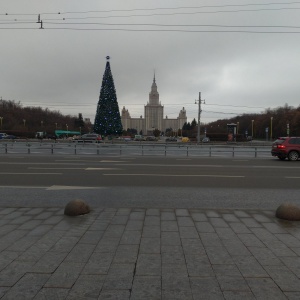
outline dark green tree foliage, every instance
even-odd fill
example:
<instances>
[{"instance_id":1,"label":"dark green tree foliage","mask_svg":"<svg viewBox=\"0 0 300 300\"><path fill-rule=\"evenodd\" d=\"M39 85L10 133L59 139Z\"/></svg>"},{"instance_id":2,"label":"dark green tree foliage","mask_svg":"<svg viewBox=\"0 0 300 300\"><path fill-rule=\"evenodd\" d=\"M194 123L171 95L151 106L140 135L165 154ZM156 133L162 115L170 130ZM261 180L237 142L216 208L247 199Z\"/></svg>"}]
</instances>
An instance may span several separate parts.
<instances>
[{"instance_id":1,"label":"dark green tree foliage","mask_svg":"<svg viewBox=\"0 0 300 300\"><path fill-rule=\"evenodd\" d=\"M153 134L155 137L159 137L161 133L161 131L157 129L155 129L154 131L153 129Z\"/></svg>"},{"instance_id":2,"label":"dark green tree foliage","mask_svg":"<svg viewBox=\"0 0 300 300\"><path fill-rule=\"evenodd\" d=\"M105 71L103 77L100 93L94 125L94 132L105 136L112 135L117 135L121 134L123 130L121 120L114 82L110 67L109 61L107 61ZM109 57L106 58L109 59Z\"/></svg>"},{"instance_id":3,"label":"dark green tree foliage","mask_svg":"<svg viewBox=\"0 0 300 300\"><path fill-rule=\"evenodd\" d=\"M129 134L133 135L137 134L137 129L133 128L128 128L126 133Z\"/></svg>"},{"instance_id":4,"label":"dark green tree foliage","mask_svg":"<svg viewBox=\"0 0 300 300\"><path fill-rule=\"evenodd\" d=\"M182 129L185 130L191 130L192 129L191 126L190 122L187 123L185 122Z\"/></svg>"},{"instance_id":5,"label":"dark green tree foliage","mask_svg":"<svg viewBox=\"0 0 300 300\"><path fill-rule=\"evenodd\" d=\"M77 120L76 118L74 122L76 128L80 128L79 127L83 128L85 124L83 118L82 113L79 113L78 116Z\"/></svg>"},{"instance_id":6,"label":"dark green tree foliage","mask_svg":"<svg viewBox=\"0 0 300 300\"><path fill-rule=\"evenodd\" d=\"M196 123L195 117L191 123L191 129L194 129L197 125L197 121Z\"/></svg>"}]
</instances>

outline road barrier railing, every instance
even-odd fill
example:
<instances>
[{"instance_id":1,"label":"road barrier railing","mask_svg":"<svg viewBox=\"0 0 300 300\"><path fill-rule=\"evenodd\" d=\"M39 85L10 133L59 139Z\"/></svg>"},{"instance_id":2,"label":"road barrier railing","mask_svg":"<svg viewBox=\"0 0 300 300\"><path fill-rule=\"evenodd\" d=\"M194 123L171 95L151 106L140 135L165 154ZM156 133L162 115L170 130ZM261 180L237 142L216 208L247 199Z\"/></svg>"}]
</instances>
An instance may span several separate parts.
<instances>
[{"instance_id":1,"label":"road barrier railing","mask_svg":"<svg viewBox=\"0 0 300 300\"><path fill-rule=\"evenodd\" d=\"M114 156L179 156L190 157L197 156L216 157L220 156L239 157L265 157L270 156L270 146L237 145L209 145L185 144L141 143L135 144L131 143L123 144L101 143L78 144L76 143L57 143L35 142L25 143L27 142L15 142L3 143L0 143L0 154L27 154L50 155L81 155Z\"/></svg>"}]
</instances>

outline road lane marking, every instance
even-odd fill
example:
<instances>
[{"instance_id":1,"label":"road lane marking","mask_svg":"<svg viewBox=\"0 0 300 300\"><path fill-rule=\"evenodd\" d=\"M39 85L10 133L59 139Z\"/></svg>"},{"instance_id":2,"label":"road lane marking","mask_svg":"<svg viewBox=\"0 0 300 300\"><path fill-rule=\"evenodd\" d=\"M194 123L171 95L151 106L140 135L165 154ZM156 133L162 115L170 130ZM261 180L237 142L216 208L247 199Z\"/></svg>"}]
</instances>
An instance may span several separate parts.
<instances>
[{"instance_id":1,"label":"road lane marking","mask_svg":"<svg viewBox=\"0 0 300 300\"><path fill-rule=\"evenodd\" d=\"M198 174L194 175L174 174L127 174L111 174L107 173L102 175L109 176L144 176L163 177L206 177L225 178L245 178L245 176L223 175L207 175L201 174L203 175Z\"/></svg>"},{"instance_id":2,"label":"road lane marking","mask_svg":"<svg viewBox=\"0 0 300 300\"><path fill-rule=\"evenodd\" d=\"M107 189L107 187L92 187L74 186L61 186L57 185L49 186L6 186L2 185L0 188L4 188L19 189L35 189L54 190L67 190L92 189Z\"/></svg>"},{"instance_id":3,"label":"road lane marking","mask_svg":"<svg viewBox=\"0 0 300 300\"><path fill-rule=\"evenodd\" d=\"M0 186L0 188L5 188L20 189L45 189L49 187L41 186Z\"/></svg>"},{"instance_id":4,"label":"road lane marking","mask_svg":"<svg viewBox=\"0 0 300 300\"><path fill-rule=\"evenodd\" d=\"M0 162L0 165L59 165L56 162L24 162ZM81 163L61 163L60 165L72 165L72 166L76 165L80 166L84 166L87 164Z\"/></svg>"},{"instance_id":5,"label":"road lane marking","mask_svg":"<svg viewBox=\"0 0 300 300\"><path fill-rule=\"evenodd\" d=\"M161 167L180 167L184 168L189 167L193 168L197 167L202 168L200 167L219 168L243 168L254 169L258 168L258 169L262 168L267 169L300 169L300 165L299 167L291 166L287 166L279 165L273 166L261 165L263 166L255 165L220 165L200 164L151 164L133 163L131 164L120 164L121 167L122 166L139 166L144 167L142 166ZM118 167L119 164L114 164Z\"/></svg>"},{"instance_id":6,"label":"road lane marking","mask_svg":"<svg viewBox=\"0 0 300 300\"><path fill-rule=\"evenodd\" d=\"M102 160L99 162L106 163L121 163L124 161L120 160ZM126 162L125 160L124 162Z\"/></svg>"},{"instance_id":7,"label":"road lane marking","mask_svg":"<svg viewBox=\"0 0 300 300\"><path fill-rule=\"evenodd\" d=\"M85 162L94 162L96 161L86 160L75 159L77 160L70 159L66 159L64 160L55 160L54 164L55 163L62 163L60 162L65 163L65 162L70 163L74 163L75 161L75 164L84 165ZM78 162L82 162L83 163L78 163Z\"/></svg>"},{"instance_id":8,"label":"road lane marking","mask_svg":"<svg viewBox=\"0 0 300 300\"><path fill-rule=\"evenodd\" d=\"M47 187L46 190L83 190L100 189L105 189L105 187L93 187L77 186L66 186L52 185L54 186Z\"/></svg>"},{"instance_id":9,"label":"road lane marking","mask_svg":"<svg viewBox=\"0 0 300 300\"><path fill-rule=\"evenodd\" d=\"M86 168L78 168L72 167L68 168L60 167L51 167L47 168L43 167L30 167L27 169L40 170L83 170Z\"/></svg>"},{"instance_id":10,"label":"road lane marking","mask_svg":"<svg viewBox=\"0 0 300 300\"><path fill-rule=\"evenodd\" d=\"M101 170L122 170L118 168L103 168L99 167L99 168L94 167L96 168L90 167L84 169L88 171Z\"/></svg>"},{"instance_id":11,"label":"road lane marking","mask_svg":"<svg viewBox=\"0 0 300 300\"><path fill-rule=\"evenodd\" d=\"M11 172L12 173L5 172L0 172L0 175L61 175L64 173L37 173L21 172L23 173L19 172L15 172L13 173Z\"/></svg>"},{"instance_id":12,"label":"road lane marking","mask_svg":"<svg viewBox=\"0 0 300 300\"><path fill-rule=\"evenodd\" d=\"M228 166L220 165L201 165L183 164L148 164L136 164L132 163L134 164L120 164L120 166L138 166L145 167L143 166L158 167L180 167L184 168L189 167L202 167L219 168L226 167ZM117 163L116 165L118 165Z\"/></svg>"}]
</instances>

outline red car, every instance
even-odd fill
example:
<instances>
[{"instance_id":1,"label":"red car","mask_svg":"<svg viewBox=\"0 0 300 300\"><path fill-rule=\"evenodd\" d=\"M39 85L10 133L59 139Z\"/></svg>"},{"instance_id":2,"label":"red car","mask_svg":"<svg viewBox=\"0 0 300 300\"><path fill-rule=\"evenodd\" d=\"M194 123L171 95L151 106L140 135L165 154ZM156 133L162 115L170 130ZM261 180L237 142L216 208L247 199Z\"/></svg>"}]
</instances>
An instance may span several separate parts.
<instances>
[{"instance_id":1,"label":"red car","mask_svg":"<svg viewBox=\"0 0 300 300\"><path fill-rule=\"evenodd\" d=\"M276 156L277 157L281 160L285 160L287 158L292 161L296 161L299 159L300 155L300 137L280 137L272 144L272 148L271 152L272 156Z\"/></svg>"}]
</instances>

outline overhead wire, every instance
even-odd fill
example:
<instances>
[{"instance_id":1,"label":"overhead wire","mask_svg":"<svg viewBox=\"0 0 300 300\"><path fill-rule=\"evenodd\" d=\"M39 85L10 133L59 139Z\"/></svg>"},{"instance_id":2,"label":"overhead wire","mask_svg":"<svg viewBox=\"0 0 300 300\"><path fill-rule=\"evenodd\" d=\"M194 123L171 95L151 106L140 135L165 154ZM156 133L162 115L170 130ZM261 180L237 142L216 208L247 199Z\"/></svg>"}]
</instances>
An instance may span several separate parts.
<instances>
[{"instance_id":1,"label":"overhead wire","mask_svg":"<svg viewBox=\"0 0 300 300\"><path fill-rule=\"evenodd\" d=\"M82 11L50 12L46 12L40 13L43 15L53 15L60 14L58 15L71 14L77 14L100 13L122 12L143 11L166 10L192 9L214 8L237 7L262 6L285 5L289 5L300 4L300 1L294 1L290 2L280 2L258 3L235 4L215 5L211 5L193 6L189 6L167 7L146 8L124 9L101 10ZM17 15L22 16L24 15L29 16L33 16L37 14L31 13L5 13L1 14L0 12L0 16L3 15Z\"/></svg>"},{"instance_id":2,"label":"overhead wire","mask_svg":"<svg viewBox=\"0 0 300 300\"><path fill-rule=\"evenodd\" d=\"M299 10L300 8L294 7L292 8L279 8L269 9L271 8L265 9L261 9L241 10L230 10L210 11L203 11L191 12L165 13L145 14L120 15L103 16L99 16L93 17L94 16L82 17L72 17L74 18L67 17L63 19L67 20L72 20L77 19L75 20L94 19L114 18L143 17L164 16L185 15L207 14L230 13L251 12L266 11L271 11L292 10Z\"/></svg>"},{"instance_id":3,"label":"overhead wire","mask_svg":"<svg viewBox=\"0 0 300 300\"><path fill-rule=\"evenodd\" d=\"M50 12L45 12L38 15L40 21L36 22L33 20L31 24L39 23L43 22L39 29L57 30L86 31L110 31L155 32L212 33L256 33L267 34L271 33L276 34L300 33L300 32L295 30L300 28L300 26L278 25L234 25L212 24L168 24L146 23L118 23L74 22L62 22L60 21L73 20L98 19L101 18L120 18L144 17L176 15L197 14L226 13L251 12L263 11L286 10L299 10L300 7L294 7L295 5L300 4L300 1L293 1L289 2L279 2L239 4L213 5L191 6L165 7L125 9L84 11ZM180 10L191 9L189 10L213 8L254 7L257 6L260 8L250 9L226 10L200 11L184 11L164 13L146 14L129 14L123 15L93 16L89 15L92 14L122 12L147 11ZM5 25L18 24L30 24L30 20L16 20L6 22L3 20L0 21L0 29L4 30L21 29L36 29L36 27L5 27ZM43 18L41 21L39 16L56 15L64 16L69 15L77 15L80 14L87 14L90 16L78 17L67 17L52 19ZM0 16L37 16L37 14L29 13L5 13ZM199 30L182 29L187 27L200 27L223 28L227 30L217 30L213 29ZM245 28L267 29L296 29L292 31L256 30L245 30ZM144 28L134 29L136 28L124 28L124 26L133 26L165 27L162 29ZM86 28L86 26L120 26L123 28ZM277 6L280 5L293 5L293 7L278 7L273 8L269 6ZM230 31L229 28L242 28L241 30L231 29ZM175 29L164 29L170 27L178 27ZM44 27L45 23L50 26Z\"/></svg>"},{"instance_id":4,"label":"overhead wire","mask_svg":"<svg viewBox=\"0 0 300 300\"><path fill-rule=\"evenodd\" d=\"M88 13L102 13L121 12L142 11L164 10L168 10L189 9L194 9L213 8L234 7L238 7L257 6L261 6L282 5L289 5L300 4L300 1L292 1L294 2L290 2L274 3L274 2L262 4L263 3L258 3L238 4L216 5L212 5L192 6L188 6L170 7L150 8L146 8L126 9L104 10L96 11L74 12L66 12L63 14L67 14Z\"/></svg>"},{"instance_id":5,"label":"overhead wire","mask_svg":"<svg viewBox=\"0 0 300 300\"><path fill-rule=\"evenodd\" d=\"M54 22L44 22L45 24L74 25L95 25L116 26L144 26L165 27L211 27L232 28L292 28L299 29L300 27L300 26L282 25L233 25L211 24L168 24L146 23L96 23L92 22L86 23L76 23L70 22L66 23L64 22L60 23Z\"/></svg>"}]
</instances>

